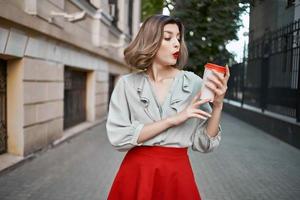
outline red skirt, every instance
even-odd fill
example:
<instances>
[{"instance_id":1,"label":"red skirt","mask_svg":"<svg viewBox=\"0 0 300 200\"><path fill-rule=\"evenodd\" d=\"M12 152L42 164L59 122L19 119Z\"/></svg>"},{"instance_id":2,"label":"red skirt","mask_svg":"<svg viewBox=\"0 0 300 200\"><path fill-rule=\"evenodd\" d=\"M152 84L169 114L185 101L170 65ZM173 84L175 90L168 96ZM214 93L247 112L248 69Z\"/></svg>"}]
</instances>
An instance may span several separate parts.
<instances>
[{"instance_id":1,"label":"red skirt","mask_svg":"<svg viewBox=\"0 0 300 200\"><path fill-rule=\"evenodd\" d=\"M108 200L177 200L201 200L194 177L187 152L187 148L162 147L154 146L155 147L139 146L141 147L136 147L128 151L122 163L111 188L108 198Z\"/></svg>"}]
</instances>

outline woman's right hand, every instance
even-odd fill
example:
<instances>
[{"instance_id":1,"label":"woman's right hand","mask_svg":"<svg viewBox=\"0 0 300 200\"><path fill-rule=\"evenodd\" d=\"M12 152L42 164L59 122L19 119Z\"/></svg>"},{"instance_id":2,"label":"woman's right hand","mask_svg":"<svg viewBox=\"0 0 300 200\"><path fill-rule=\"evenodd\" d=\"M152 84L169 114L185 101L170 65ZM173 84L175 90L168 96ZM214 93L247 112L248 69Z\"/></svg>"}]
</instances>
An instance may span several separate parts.
<instances>
[{"instance_id":1,"label":"woman's right hand","mask_svg":"<svg viewBox=\"0 0 300 200\"><path fill-rule=\"evenodd\" d=\"M211 117L211 114L199 109L199 106L208 102L209 102L209 99L205 100L199 100L201 93L199 92L193 99L189 105L183 110L177 114L171 117L170 118L172 124L176 126L184 122L190 118L195 117L201 119L207 119L207 117Z\"/></svg>"}]
</instances>

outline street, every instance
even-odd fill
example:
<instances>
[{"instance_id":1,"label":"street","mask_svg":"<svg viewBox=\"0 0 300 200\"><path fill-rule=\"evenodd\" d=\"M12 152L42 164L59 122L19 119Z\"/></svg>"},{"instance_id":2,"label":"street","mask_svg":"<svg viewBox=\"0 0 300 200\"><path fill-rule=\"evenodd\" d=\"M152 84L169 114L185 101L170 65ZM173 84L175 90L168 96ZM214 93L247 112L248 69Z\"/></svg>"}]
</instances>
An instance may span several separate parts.
<instances>
[{"instance_id":1,"label":"street","mask_svg":"<svg viewBox=\"0 0 300 200\"><path fill-rule=\"evenodd\" d=\"M299 199L300 195L300 151L293 147L242 121L223 112L222 125L222 139L221 146L212 153L206 154L190 151L190 157L202 199L207 200L269 200L273 199L288 200ZM36 158L26 162L12 171L3 174L0 178L0 200L105 200L124 154L114 150L108 142L105 131L105 122L97 126L90 129L70 140L44 152L37 153Z\"/></svg>"}]
</instances>

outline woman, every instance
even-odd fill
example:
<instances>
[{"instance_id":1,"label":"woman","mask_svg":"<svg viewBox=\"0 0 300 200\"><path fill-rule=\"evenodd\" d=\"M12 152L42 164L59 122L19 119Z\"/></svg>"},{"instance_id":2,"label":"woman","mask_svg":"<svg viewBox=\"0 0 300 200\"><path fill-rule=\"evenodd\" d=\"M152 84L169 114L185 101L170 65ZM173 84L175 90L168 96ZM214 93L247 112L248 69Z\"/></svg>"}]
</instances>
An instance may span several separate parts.
<instances>
[{"instance_id":1,"label":"woman","mask_svg":"<svg viewBox=\"0 0 300 200\"><path fill-rule=\"evenodd\" d=\"M135 38L124 52L126 62L133 67L143 70L122 76L118 81L111 97L106 127L109 140L114 147L121 151L128 151L121 165L110 191L108 199L128 200L135 199L157 199L162 200L169 199L173 200L180 199L201 199L197 188L187 152L188 147L201 152L210 152L220 144L220 130L219 126L224 96L226 91L229 74L228 66L224 77L215 73L206 85L215 93L212 109L207 100L199 100L202 79L193 73L182 70L187 60L187 50L184 40L184 27L179 20L169 16L156 15L146 19Z\"/></svg>"}]
</instances>

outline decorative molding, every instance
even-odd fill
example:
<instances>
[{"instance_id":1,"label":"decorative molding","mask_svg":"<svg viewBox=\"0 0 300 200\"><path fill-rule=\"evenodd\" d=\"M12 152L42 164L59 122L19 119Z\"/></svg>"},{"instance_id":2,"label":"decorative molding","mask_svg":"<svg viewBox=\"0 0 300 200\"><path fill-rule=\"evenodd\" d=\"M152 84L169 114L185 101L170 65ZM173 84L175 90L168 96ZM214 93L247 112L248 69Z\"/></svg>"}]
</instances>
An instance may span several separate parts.
<instances>
[{"instance_id":1,"label":"decorative molding","mask_svg":"<svg viewBox=\"0 0 300 200\"><path fill-rule=\"evenodd\" d=\"M29 14L32 15L37 15L37 1L35 0L25 0L24 3L24 11Z\"/></svg>"}]
</instances>

